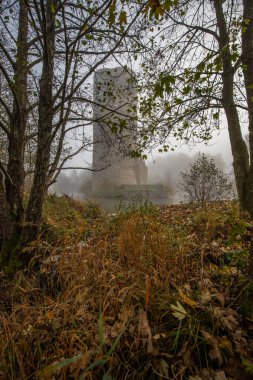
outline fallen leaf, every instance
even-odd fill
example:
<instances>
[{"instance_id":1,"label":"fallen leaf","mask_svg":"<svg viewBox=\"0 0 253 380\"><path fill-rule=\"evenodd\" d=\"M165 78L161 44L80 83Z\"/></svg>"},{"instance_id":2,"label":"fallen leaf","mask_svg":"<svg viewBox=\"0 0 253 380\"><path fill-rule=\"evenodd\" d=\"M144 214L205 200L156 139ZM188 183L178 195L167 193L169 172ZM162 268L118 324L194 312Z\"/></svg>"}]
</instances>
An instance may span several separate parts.
<instances>
[{"instance_id":1,"label":"fallen leaf","mask_svg":"<svg viewBox=\"0 0 253 380\"><path fill-rule=\"evenodd\" d=\"M159 334L157 334L153 336L153 340L157 341L158 340L161 338L161 334L157 333Z\"/></svg>"},{"instance_id":2,"label":"fallen leaf","mask_svg":"<svg viewBox=\"0 0 253 380\"><path fill-rule=\"evenodd\" d=\"M215 380L227 380L227 378L224 371L219 371L215 373Z\"/></svg>"},{"instance_id":3,"label":"fallen leaf","mask_svg":"<svg viewBox=\"0 0 253 380\"><path fill-rule=\"evenodd\" d=\"M153 351L153 347L151 330L149 324L146 311L142 310L139 315L138 335L142 340L144 345L147 344L147 352L150 353Z\"/></svg>"},{"instance_id":4,"label":"fallen leaf","mask_svg":"<svg viewBox=\"0 0 253 380\"><path fill-rule=\"evenodd\" d=\"M187 313L186 311L181 304L177 301L177 305L175 305L171 304L170 306L173 311L174 309L174 312L172 312L172 316L173 314L177 319L181 321L182 320L186 317Z\"/></svg>"},{"instance_id":5,"label":"fallen leaf","mask_svg":"<svg viewBox=\"0 0 253 380\"><path fill-rule=\"evenodd\" d=\"M198 304L197 303L186 295L180 288L179 290L179 294L183 302L189 306L194 307Z\"/></svg>"},{"instance_id":6,"label":"fallen leaf","mask_svg":"<svg viewBox=\"0 0 253 380\"><path fill-rule=\"evenodd\" d=\"M168 370L169 366L167 362L163 359L160 360L161 375L166 376L168 379L169 375Z\"/></svg>"}]
</instances>

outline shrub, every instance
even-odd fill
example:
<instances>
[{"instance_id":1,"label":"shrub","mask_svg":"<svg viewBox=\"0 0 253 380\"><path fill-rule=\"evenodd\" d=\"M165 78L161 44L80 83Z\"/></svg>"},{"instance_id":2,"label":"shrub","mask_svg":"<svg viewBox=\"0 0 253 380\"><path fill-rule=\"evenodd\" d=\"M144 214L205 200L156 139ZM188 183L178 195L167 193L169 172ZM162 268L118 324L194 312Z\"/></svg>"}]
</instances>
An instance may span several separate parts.
<instances>
[{"instance_id":1,"label":"shrub","mask_svg":"<svg viewBox=\"0 0 253 380\"><path fill-rule=\"evenodd\" d=\"M233 194L232 184L229 179L222 171L217 168L213 159L209 160L205 154L201 154L197 160L192 164L189 167L186 171L180 173L181 177L181 181L179 185L179 188L184 191L186 197L188 201L192 202L193 201L203 202L210 201L214 201L231 198Z\"/></svg>"}]
</instances>

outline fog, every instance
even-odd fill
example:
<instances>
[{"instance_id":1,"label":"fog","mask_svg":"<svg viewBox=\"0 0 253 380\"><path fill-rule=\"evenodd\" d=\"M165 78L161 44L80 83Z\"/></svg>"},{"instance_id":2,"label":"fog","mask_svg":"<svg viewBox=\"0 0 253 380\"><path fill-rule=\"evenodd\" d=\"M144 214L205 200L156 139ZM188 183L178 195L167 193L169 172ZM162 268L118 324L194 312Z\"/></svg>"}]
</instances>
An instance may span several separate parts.
<instances>
[{"instance_id":1,"label":"fog","mask_svg":"<svg viewBox=\"0 0 253 380\"><path fill-rule=\"evenodd\" d=\"M198 159L200 153L203 152L199 152L194 154L178 153L171 153L165 156L158 157L154 160L152 162L148 162L149 176L149 184L156 184L161 183L169 186L172 196L172 202L176 203L184 199L183 195L178 188L178 186L180 179L180 173L186 170L194 161ZM205 153L209 159L213 159L217 167L225 173L228 174L229 168L227 168L224 160L221 154L212 155L207 153Z\"/></svg>"},{"instance_id":2,"label":"fog","mask_svg":"<svg viewBox=\"0 0 253 380\"><path fill-rule=\"evenodd\" d=\"M63 172L58 176L57 182L50 187L50 193L55 193L59 195L67 195L71 197L82 199L88 199L90 194L91 186L91 171L85 170L79 171L81 170L71 170L73 171Z\"/></svg>"},{"instance_id":3,"label":"fog","mask_svg":"<svg viewBox=\"0 0 253 380\"><path fill-rule=\"evenodd\" d=\"M148 167L148 178L149 184L163 184L168 186L171 195L170 200L171 203L176 203L183 200L183 196L178 188L178 184L180 180L180 172L184 171L188 166L196 160L201 152L195 153L194 154L180 153L173 152L169 154L159 156L152 160L149 159L146 163ZM65 194L72 197L82 199L89 199L91 192L91 171L79 170L73 170L70 172L62 172L59 176L57 182L50 188L50 192L56 193L59 195ZM205 153L209 159L214 159L216 166L225 173L231 175L232 171L232 167L225 164L222 154L216 154L214 155ZM230 180L233 180L232 175Z\"/></svg>"}]
</instances>

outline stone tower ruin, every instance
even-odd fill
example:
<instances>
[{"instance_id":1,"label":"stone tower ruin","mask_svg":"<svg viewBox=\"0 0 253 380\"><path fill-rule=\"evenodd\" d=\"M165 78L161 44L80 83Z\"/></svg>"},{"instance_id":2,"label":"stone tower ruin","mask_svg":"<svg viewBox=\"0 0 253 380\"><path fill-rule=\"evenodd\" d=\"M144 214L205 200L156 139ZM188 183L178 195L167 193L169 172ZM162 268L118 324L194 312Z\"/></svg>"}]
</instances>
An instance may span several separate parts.
<instances>
[{"instance_id":1,"label":"stone tower ruin","mask_svg":"<svg viewBox=\"0 0 253 380\"><path fill-rule=\"evenodd\" d=\"M144 200L150 200L156 204L166 203L168 199L168 191L163 184L153 185L148 185L148 170L143 160L132 158L131 153L136 151L137 132L137 105L138 101L136 76L133 71L126 67L117 67L110 69L104 68L96 71L94 76L93 111L94 122L93 125L93 157L92 188L91 196L105 207L111 209L118 205L119 200L127 204L132 201L137 202Z\"/></svg>"},{"instance_id":2,"label":"stone tower ruin","mask_svg":"<svg viewBox=\"0 0 253 380\"><path fill-rule=\"evenodd\" d=\"M92 172L92 194L95 196L101 196L109 194L113 195L125 186L147 185L147 168L143 160L131 158L131 153L136 149L137 123L137 101L136 78L133 71L128 68L118 67L111 69L101 69L95 72L94 79L94 117L95 121L93 125L93 170L100 170Z\"/></svg>"}]
</instances>

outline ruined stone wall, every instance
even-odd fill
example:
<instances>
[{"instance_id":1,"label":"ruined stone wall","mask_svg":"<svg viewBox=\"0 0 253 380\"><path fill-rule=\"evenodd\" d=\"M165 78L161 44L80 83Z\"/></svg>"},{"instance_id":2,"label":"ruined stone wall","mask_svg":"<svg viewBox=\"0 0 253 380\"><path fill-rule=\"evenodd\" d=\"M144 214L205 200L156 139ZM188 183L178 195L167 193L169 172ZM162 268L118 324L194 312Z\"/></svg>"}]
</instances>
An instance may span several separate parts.
<instances>
[{"instance_id":1,"label":"ruined stone wall","mask_svg":"<svg viewBox=\"0 0 253 380\"><path fill-rule=\"evenodd\" d=\"M147 168L143 160L139 159L134 159L129 157L130 152L135 150L135 145L137 129L137 102L136 79L132 70L126 68L118 67L111 69L101 69L96 72L94 76L94 117L95 121L93 127L93 169L100 169L106 167L106 169L92 173L92 190L95 194L103 191L103 187L115 187L123 185L134 185L147 184Z\"/></svg>"}]
</instances>

